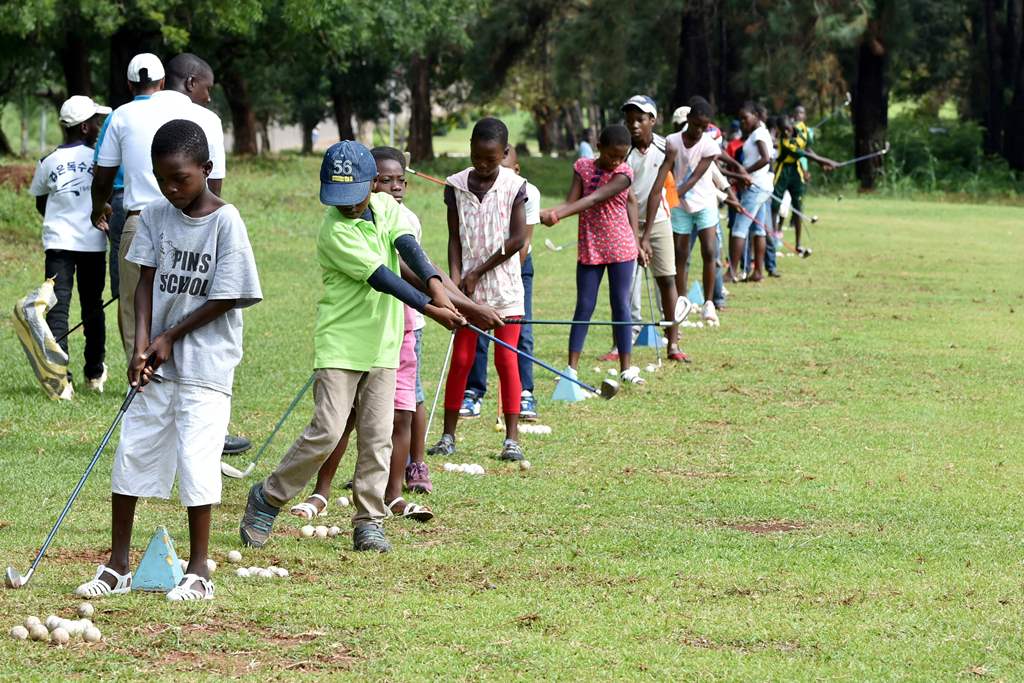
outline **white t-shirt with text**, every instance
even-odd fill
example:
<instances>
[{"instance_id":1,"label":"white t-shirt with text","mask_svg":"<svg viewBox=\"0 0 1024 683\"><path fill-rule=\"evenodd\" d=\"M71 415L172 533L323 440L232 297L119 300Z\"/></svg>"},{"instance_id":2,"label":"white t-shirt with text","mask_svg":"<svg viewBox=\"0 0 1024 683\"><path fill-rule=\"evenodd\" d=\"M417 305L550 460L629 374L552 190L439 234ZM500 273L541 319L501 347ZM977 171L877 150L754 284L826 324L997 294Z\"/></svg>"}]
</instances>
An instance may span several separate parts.
<instances>
[{"instance_id":1,"label":"white t-shirt with text","mask_svg":"<svg viewBox=\"0 0 1024 683\"><path fill-rule=\"evenodd\" d=\"M106 235L93 226L91 220L91 189L93 177L93 149L82 142L60 146L41 161L36 169L29 191L34 196L48 195L43 221L42 240L44 250L63 250L85 252L102 252L106 250Z\"/></svg>"},{"instance_id":2,"label":"white t-shirt with text","mask_svg":"<svg viewBox=\"0 0 1024 683\"><path fill-rule=\"evenodd\" d=\"M151 202L163 198L152 170L151 145L156 132L160 127L171 120L182 119L193 121L201 126L206 136L213 168L210 179L221 179L225 177L225 156L223 131L220 119L213 111L192 102L188 96L176 91L165 90L154 93L151 97L126 103L113 112L97 156L97 165L105 167L122 167L124 175L124 208L130 211L139 211Z\"/></svg>"}]
</instances>

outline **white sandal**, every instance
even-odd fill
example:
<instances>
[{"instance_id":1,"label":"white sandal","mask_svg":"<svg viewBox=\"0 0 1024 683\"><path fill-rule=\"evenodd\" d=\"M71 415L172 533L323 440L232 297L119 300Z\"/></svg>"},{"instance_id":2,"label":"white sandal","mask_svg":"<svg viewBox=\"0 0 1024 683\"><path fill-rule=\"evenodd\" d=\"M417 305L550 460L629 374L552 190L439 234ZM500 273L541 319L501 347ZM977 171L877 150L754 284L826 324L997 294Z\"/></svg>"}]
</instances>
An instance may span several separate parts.
<instances>
[{"instance_id":1,"label":"white sandal","mask_svg":"<svg viewBox=\"0 0 1024 683\"><path fill-rule=\"evenodd\" d=\"M214 586L211 581L195 574L190 573L184 575L182 581L170 591L167 594L167 599L173 601L183 601L212 600L214 596ZM201 587L202 591L192 587L197 581Z\"/></svg>"},{"instance_id":2,"label":"white sandal","mask_svg":"<svg viewBox=\"0 0 1024 683\"><path fill-rule=\"evenodd\" d=\"M324 506L322 510L318 510L314 504L305 501L290 508L289 512L298 517L309 520L318 517L325 516L327 512L328 500L319 494L314 493L307 497L320 500Z\"/></svg>"},{"instance_id":3,"label":"white sandal","mask_svg":"<svg viewBox=\"0 0 1024 683\"><path fill-rule=\"evenodd\" d=\"M121 575L102 564L98 567L95 578L78 586L75 591L76 596L89 599L111 595L128 593L131 589L132 576L131 572ZM115 577L115 585L112 587L100 578L105 573Z\"/></svg>"},{"instance_id":4,"label":"white sandal","mask_svg":"<svg viewBox=\"0 0 1024 683\"><path fill-rule=\"evenodd\" d=\"M646 384L646 380L640 376L640 372L638 366L632 366L625 371L620 373L619 378L624 382L635 385L642 385Z\"/></svg>"},{"instance_id":5,"label":"white sandal","mask_svg":"<svg viewBox=\"0 0 1024 683\"><path fill-rule=\"evenodd\" d=\"M387 506L392 515L421 522L427 522L434 518L434 513L427 507L412 502L406 501L401 497L397 497ZM405 504L401 514L396 514L393 507L400 502Z\"/></svg>"}]
</instances>

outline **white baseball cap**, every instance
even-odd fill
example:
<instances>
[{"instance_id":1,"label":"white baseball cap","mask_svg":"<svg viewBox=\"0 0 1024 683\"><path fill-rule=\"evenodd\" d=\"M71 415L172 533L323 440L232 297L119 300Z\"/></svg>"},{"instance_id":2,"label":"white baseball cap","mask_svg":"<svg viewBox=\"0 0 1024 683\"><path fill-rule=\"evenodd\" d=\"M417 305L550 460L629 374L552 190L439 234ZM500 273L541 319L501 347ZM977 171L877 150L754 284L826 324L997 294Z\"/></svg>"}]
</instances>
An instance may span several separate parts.
<instances>
[{"instance_id":1,"label":"white baseball cap","mask_svg":"<svg viewBox=\"0 0 1024 683\"><path fill-rule=\"evenodd\" d=\"M84 122L98 114L108 115L112 111L110 107L102 106L94 102L91 98L81 95L77 95L71 97L64 102L60 110L60 114L59 118L62 125L66 127L74 126Z\"/></svg>"},{"instance_id":2,"label":"white baseball cap","mask_svg":"<svg viewBox=\"0 0 1024 683\"><path fill-rule=\"evenodd\" d=\"M673 113L672 120L673 124L679 125L685 122L692 107L686 106L681 106L676 109Z\"/></svg>"},{"instance_id":3,"label":"white baseball cap","mask_svg":"<svg viewBox=\"0 0 1024 683\"><path fill-rule=\"evenodd\" d=\"M651 97L644 95L634 95L621 106L620 111L624 111L630 107L634 107L652 116L657 117L657 109L655 101Z\"/></svg>"},{"instance_id":4,"label":"white baseball cap","mask_svg":"<svg viewBox=\"0 0 1024 683\"><path fill-rule=\"evenodd\" d=\"M133 57L128 66L127 73L127 78L130 82L143 84L159 81L165 77L165 71L162 63L158 57L151 53L140 53Z\"/></svg>"}]
</instances>

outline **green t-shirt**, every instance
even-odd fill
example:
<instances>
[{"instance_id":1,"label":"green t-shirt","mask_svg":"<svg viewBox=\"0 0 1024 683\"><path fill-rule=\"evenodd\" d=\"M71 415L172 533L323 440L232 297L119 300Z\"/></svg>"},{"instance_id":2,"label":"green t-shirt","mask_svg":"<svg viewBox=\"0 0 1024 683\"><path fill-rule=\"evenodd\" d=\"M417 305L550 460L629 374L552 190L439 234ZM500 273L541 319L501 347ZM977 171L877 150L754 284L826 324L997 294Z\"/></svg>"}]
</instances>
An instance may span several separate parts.
<instances>
[{"instance_id":1,"label":"green t-shirt","mask_svg":"<svg viewBox=\"0 0 1024 683\"><path fill-rule=\"evenodd\" d=\"M367 371L374 367L397 368L403 333L403 305L396 297L373 290L366 281L381 264L399 274L399 258L394 246L396 238L414 232L401 215L399 204L387 193L373 193L369 205L375 221L345 218L335 207L327 207L317 240L317 257L323 272L324 293L319 302L315 335L315 367Z\"/></svg>"}]
</instances>

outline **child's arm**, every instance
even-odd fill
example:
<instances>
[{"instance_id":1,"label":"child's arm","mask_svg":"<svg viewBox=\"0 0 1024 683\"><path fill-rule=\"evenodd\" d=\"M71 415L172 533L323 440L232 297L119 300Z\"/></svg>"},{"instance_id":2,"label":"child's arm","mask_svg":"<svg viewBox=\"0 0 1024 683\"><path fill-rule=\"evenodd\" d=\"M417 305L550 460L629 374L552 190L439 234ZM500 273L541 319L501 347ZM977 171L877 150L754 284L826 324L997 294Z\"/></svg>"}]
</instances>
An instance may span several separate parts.
<instances>
[{"instance_id":1,"label":"child's arm","mask_svg":"<svg viewBox=\"0 0 1024 683\"><path fill-rule=\"evenodd\" d=\"M684 183L679 187L678 192L681 199L685 197L686 193L690 191L693 187L703 176L708 170L716 158L715 156L709 156L701 159L697 166Z\"/></svg>"},{"instance_id":2,"label":"child's arm","mask_svg":"<svg viewBox=\"0 0 1024 683\"><path fill-rule=\"evenodd\" d=\"M48 195L43 194L36 197L36 207L37 211L40 215L45 217L45 211L48 199Z\"/></svg>"},{"instance_id":3,"label":"child's arm","mask_svg":"<svg viewBox=\"0 0 1024 683\"><path fill-rule=\"evenodd\" d=\"M576 202L582 195L582 179L574 170L572 183L565 202L562 206ZM550 227L556 224L562 216L555 213L555 209L546 209L541 211L541 222L546 226Z\"/></svg>"},{"instance_id":4,"label":"child's arm","mask_svg":"<svg viewBox=\"0 0 1024 683\"><path fill-rule=\"evenodd\" d=\"M654 222L662 197L662 193L668 174L673 167L677 153L674 147L666 146L665 157L648 197L646 207L646 214L644 218L644 231L641 239L642 243L649 243L649 234Z\"/></svg>"},{"instance_id":5,"label":"child's arm","mask_svg":"<svg viewBox=\"0 0 1024 683\"><path fill-rule=\"evenodd\" d=\"M641 266L647 266L647 253L642 249L639 233L638 215L639 213L639 203L635 194L631 186L628 192L627 197L627 215L631 230L637 245L638 251L638 261Z\"/></svg>"},{"instance_id":6,"label":"child's arm","mask_svg":"<svg viewBox=\"0 0 1024 683\"><path fill-rule=\"evenodd\" d=\"M474 302L463 294L451 279L441 271L437 272L450 299L456 308L469 322L482 329L488 330L501 326L504 322L500 314L492 307ZM400 265L402 278L417 288L423 289L422 282L419 278L405 262L400 260Z\"/></svg>"},{"instance_id":7,"label":"child's arm","mask_svg":"<svg viewBox=\"0 0 1024 683\"><path fill-rule=\"evenodd\" d=\"M737 159L728 154L722 153L715 159L725 165L719 168L726 176L739 180L743 182L745 186L749 186L752 182L749 172ZM734 168L734 172L728 171L724 166L730 166Z\"/></svg>"},{"instance_id":8,"label":"child's arm","mask_svg":"<svg viewBox=\"0 0 1024 683\"><path fill-rule=\"evenodd\" d=\"M394 245L401 259L417 276L420 281L426 285L422 288L431 298L431 303L440 308L445 308L455 313L456 309L447 296L440 274L433 265L412 234L402 234L395 240Z\"/></svg>"},{"instance_id":9,"label":"child's arm","mask_svg":"<svg viewBox=\"0 0 1024 683\"><path fill-rule=\"evenodd\" d=\"M460 238L460 221L457 207L450 204L447 208L448 240L448 263L451 280L458 286L461 282L462 276L461 270L462 262L462 250Z\"/></svg>"},{"instance_id":10,"label":"child's arm","mask_svg":"<svg viewBox=\"0 0 1024 683\"><path fill-rule=\"evenodd\" d=\"M807 158L819 164L827 172L834 170L834 169L837 164L834 160L818 155L809 149L805 149L802 154Z\"/></svg>"},{"instance_id":11,"label":"child's arm","mask_svg":"<svg viewBox=\"0 0 1024 683\"><path fill-rule=\"evenodd\" d=\"M95 165L93 181L91 186L92 206L91 220L93 225L104 232L108 232L109 228L107 221L112 212L112 208L108 202L112 195L114 181L117 171L117 167L108 167Z\"/></svg>"},{"instance_id":12,"label":"child's arm","mask_svg":"<svg viewBox=\"0 0 1024 683\"><path fill-rule=\"evenodd\" d=\"M747 174L752 173L770 164L770 156L767 145L763 140L758 140L757 145L759 155L759 159L749 166L745 167Z\"/></svg>"},{"instance_id":13,"label":"child's arm","mask_svg":"<svg viewBox=\"0 0 1024 683\"><path fill-rule=\"evenodd\" d=\"M612 180L594 192L581 198L547 210L548 216L554 220L549 226L563 218L578 214L610 199L630 187L631 182L628 177L620 173L615 176ZM574 179L574 190L576 183L579 183L582 190L582 182L577 174Z\"/></svg>"},{"instance_id":14,"label":"child's arm","mask_svg":"<svg viewBox=\"0 0 1024 683\"><path fill-rule=\"evenodd\" d=\"M526 233L524 200L514 203L510 219L509 237L503 242L503 246L482 263L468 272L463 274L460 287L467 296L472 297L479 279L486 273L518 253L523 249Z\"/></svg>"},{"instance_id":15,"label":"child's arm","mask_svg":"<svg viewBox=\"0 0 1024 683\"><path fill-rule=\"evenodd\" d=\"M143 386L151 380L153 366L147 366L145 351L150 346L149 339L151 323L153 282L155 277L155 267L140 266L140 277L135 294L135 315L136 319L135 346L132 359L128 366L128 378L131 386Z\"/></svg>"}]
</instances>

